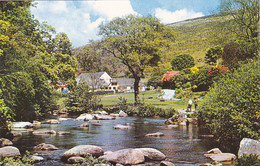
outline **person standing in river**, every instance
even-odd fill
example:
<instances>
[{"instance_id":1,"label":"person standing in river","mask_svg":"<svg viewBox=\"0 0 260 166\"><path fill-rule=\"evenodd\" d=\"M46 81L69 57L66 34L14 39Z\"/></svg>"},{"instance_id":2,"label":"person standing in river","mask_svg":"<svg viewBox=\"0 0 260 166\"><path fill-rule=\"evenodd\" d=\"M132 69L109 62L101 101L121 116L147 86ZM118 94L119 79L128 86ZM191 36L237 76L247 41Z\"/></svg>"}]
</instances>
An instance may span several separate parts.
<instances>
[{"instance_id":1,"label":"person standing in river","mask_svg":"<svg viewBox=\"0 0 260 166\"><path fill-rule=\"evenodd\" d=\"M189 99L187 110L187 112L191 112L192 110L192 105L193 103L191 99Z\"/></svg>"}]
</instances>

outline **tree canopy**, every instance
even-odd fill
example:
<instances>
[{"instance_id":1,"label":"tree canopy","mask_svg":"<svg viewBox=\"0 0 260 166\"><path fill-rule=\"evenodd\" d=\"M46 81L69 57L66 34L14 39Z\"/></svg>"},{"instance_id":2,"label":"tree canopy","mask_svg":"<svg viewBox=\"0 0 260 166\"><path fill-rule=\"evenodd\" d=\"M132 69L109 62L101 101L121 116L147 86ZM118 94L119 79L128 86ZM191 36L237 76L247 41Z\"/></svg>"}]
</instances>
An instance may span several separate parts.
<instances>
[{"instance_id":1,"label":"tree canopy","mask_svg":"<svg viewBox=\"0 0 260 166\"><path fill-rule=\"evenodd\" d=\"M51 109L53 109L54 105L52 98L52 91L50 83L54 85L60 82L70 84L68 85L73 87L75 75L75 68L77 64L76 60L71 55L71 44L66 34L62 33L54 36L55 31L52 27L45 24L42 24L31 15L30 8L33 5L31 1L6 1L0 3L0 111L0 121L2 126L5 127L10 120L32 120L35 116L43 113Z\"/></svg>"},{"instance_id":2,"label":"tree canopy","mask_svg":"<svg viewBox=\"0 0 260 166\"><path fill-rule=\"evenodd\" d=\"M160 61L160 57L165 47L169 47L174 38L172 29L160 23L158 19L150 16L146 17L139 16L135 15L129 15L122 18L117 18L107 23L103 23L99 28L100 30L99 34L103 36L102 43L102 48L106 51L122 61L123 64L127 66L128 69L132 74L135 79L134 86L135 96L135 100L136 104L140 104L139 95L139 83L140 79L144 76L144 71L148 66L155 65Z\"/></svg>"}]
</instances>

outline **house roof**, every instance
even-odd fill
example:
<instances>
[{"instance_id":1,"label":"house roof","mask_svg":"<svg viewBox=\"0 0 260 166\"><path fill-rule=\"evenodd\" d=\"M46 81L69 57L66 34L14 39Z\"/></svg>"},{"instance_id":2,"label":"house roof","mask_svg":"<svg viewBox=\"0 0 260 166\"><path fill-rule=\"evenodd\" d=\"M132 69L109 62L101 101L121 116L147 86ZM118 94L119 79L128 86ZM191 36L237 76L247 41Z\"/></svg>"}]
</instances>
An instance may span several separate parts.
<instances>
[{"instance_id":1,"label":"house roof","mask_svg":"<svg viewBox=\"0 0 260 166\"><path fill-rule=\"evenodd\" d=\"M133 78L116 78L111 80L113 81L111 82L117 82L119 86L128 86L129 87L134 86L134 83L135 79ZM140 81L139 85L141 86L145 86L144 85L143 81Z\"/></svg>"},{"instance_id":2,"label":"house roof","mask_svg":"<svg viewBox=\"0 0 260 166\"><path fill-rule=\"evenodd\" d=\"M178 75L180 71L169 71L167 72L163 75L162 81L164 82L165 81L170 81L170 80L173 76Z\"/></svg>"}]
</instances>

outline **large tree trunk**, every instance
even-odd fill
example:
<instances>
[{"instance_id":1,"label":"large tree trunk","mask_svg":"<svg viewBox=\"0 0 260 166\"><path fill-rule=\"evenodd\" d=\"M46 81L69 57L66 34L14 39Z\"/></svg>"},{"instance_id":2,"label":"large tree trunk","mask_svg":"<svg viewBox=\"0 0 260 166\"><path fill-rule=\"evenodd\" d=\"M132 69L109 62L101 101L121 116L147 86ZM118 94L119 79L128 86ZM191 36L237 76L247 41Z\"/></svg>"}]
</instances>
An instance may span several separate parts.
<instances>
[{"instance_id":1,"label":"large tree trunk","mask_svg":"<svg viewBox=\"0 0 260 166\"><path fill-rule=\"evenodd\" d=\"M135 77L134 86L134 93L135 101L135 105L139 105L140 104L139 91L139 87L140 77Z\"/></svg>"}]
</instances>

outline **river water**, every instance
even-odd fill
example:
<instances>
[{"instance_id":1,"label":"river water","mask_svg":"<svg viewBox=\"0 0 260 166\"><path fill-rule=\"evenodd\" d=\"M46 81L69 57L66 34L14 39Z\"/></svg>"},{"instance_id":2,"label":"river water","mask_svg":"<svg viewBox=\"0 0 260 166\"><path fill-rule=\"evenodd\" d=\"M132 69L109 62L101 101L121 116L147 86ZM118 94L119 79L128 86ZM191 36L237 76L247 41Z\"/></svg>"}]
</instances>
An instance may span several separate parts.
<instances>
[{"instance_id":1,"label":"river water","mask_svg":"<svg viewBox=\"0 0 260 166\"><path fill-rule=\"evenodd\" d=\"M36 164L39 165L67 165L60 161L60 156L67 150L75 146L88 144L102 147L104 151L114 151L126 148L155 148L162 152L167 156L167 160L172 162L177 166L186 166L204 164L202 163L211 162L203 157L203 153L215 147L213 140L207 139L200 139L199 134L199 130L197 126L181 126L169 129L164 124L165 119L144 118L131 117L119 118L115 120L104 120L99 122L103 125L101 126L94 126L90 125L90 127L85 129L78 127L81 124L86 122L73 119L66 120L57 125L43 124L35 129L51 129L57 131L67 131L72 133L66 136L52 136L48 135L42 136L36 136L29 133L23 133L23 135L13 140L15 146L19 148L23 154L27 149L31 154L34 154L33 147L41 143L47 143L52 144L59 148L59 150L48 152L42 152L37 154L44 157L46 161ZM129 130L122 130L114 129L113 126L120 124L125 124L129 123L134 127ZM165 136L157 138L158 137L145 137L146 134L155 132L161 132L165 134Z\"/></svg>"}]
</instances>

